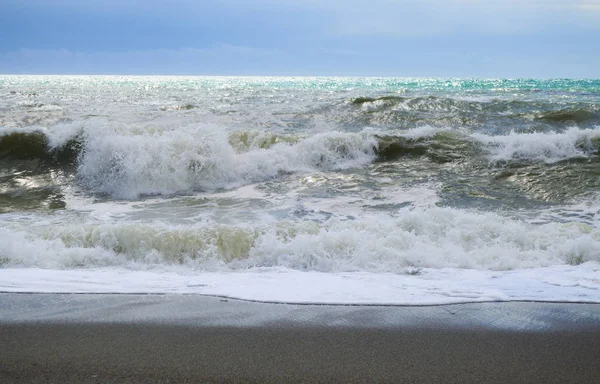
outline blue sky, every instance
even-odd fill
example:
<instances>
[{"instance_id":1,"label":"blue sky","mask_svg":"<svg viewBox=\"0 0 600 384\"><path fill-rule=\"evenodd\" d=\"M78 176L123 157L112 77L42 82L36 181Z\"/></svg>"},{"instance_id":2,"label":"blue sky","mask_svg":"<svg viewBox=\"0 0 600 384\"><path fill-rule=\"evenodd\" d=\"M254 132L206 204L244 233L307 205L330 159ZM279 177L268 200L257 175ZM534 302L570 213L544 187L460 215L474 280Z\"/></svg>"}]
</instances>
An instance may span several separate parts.
<instances>
[{"instance_id":1,"label":"blue sky","mask_svg":"<svg viewBox=\"0 0 600 384\"><path fill-rule=\"evenodd\" d=\"M175 0L3 0L0 21L0 73L132 74L249 75L335 75L489 77L577 77L600 78L600 0L289 0L219 0L209 1Z\"/></svg>"}]
</instances>

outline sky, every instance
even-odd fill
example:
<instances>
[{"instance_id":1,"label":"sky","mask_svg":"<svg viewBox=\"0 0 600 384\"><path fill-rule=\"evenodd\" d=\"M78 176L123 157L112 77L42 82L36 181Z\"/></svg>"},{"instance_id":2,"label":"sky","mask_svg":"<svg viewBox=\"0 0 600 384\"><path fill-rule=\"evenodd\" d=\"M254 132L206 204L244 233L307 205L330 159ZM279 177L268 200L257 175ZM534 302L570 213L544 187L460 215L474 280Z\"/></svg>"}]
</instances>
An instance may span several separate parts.
<instances>
[{"instance_id":1,"label":"sky","mask_svg":"<svg viewBox=\"0 0 600 384\"><path fill-rule=\"evenodd\" d=\"M211 0L1 0L0 25L0 74L105 74L184 75L406 76L444 77L537 77L600 78L600 0Z\"/></svg>"}]
</instances>

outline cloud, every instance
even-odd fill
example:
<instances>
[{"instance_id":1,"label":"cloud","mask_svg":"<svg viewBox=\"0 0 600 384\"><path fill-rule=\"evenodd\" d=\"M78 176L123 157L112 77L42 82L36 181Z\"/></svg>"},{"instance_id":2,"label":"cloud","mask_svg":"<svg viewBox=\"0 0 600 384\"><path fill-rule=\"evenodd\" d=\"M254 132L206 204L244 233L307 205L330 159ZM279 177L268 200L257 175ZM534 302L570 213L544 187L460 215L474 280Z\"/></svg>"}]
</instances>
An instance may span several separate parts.
<instances>
[{"instance_id":1,"label":"cloud","mask_svg":"<svg viewBox=\"0 0 600 384\"><path fill-rule=\"evenodd\" d=\"M556 32L558 27L589 28L600 30L600 12L586 12L592 9L600 9L600 0L367 0L253 0L254 6L293 6L311 10L312 12L326 15L330 23L329 32L334 35L343 36L381 36L396 37L437 36L450 33L474 33L514 35L548 32Z\"/></svg>"},{"instance_id":2,"label":"cloud","mask_svg":"<svg viewBox=\"0 0 600 384\"><path fill-rule=\"evenodd\" d=\"M226 0L212 1L178 0L165 1L157 0L3 0L10 3L37 9L54 9L91 14L128 15L132 20L149 17L159 20L166 25L175 25L183 23L218 23L236 29L243 23L263 28L271 24L277 24L279 19L284 19L287 25L305 26L306 31L320 29L322 38L365 36L411 37L418 36L438 36L448 34L473 33L514 35L550 32L556 32L561 28L567 29L578 28L600 30L600 0L367 0ZM285 34L285 24L280 32Z\"/></svg>"},{"instance_id":3,"label":"cloud","mask_svg":"<svg viewBox=\"0 0 600 384\"><path fill-rule=\"evenodd\" d=\"M336 75L462 76L547 76L598 77L599 54L592 49L600 33L600 0L241 0L171 0L2 0L4 13L0 13L0 35L12 37L0 41L0 72L15 73L131 74Z\"/></svg>"},{"instance_id":4,"label":"cloud","mask_svg":"<svg viewBox=\"0 0 600 384\"><path fill-rule=\"evenodd\" d=\"M578 2L578 7L579 7L587 11L597 12L600 13L600 0L583 0L585 1Z\"/></svg>"},{"instance_id":5,"label":"cloud","mask_svg":"<svg viewBox=\"0 0 600 384\"><path fill-rule=\"evenodd\" d=\"M591 1L556 0L493 0L489 1L473 0L408 0L404 1L372 0L368 1L346 0L344 6L338 6L336 2L327 2L329 9L335 16L335 33L342 35L373 35L402 37L413 36L438 36L442 34L475 33L512 35L537 33L556 32L559 27L581 28L591 28L600 29L600 19L586 13L582 7L591 7Z\"/></svg>"}]
</instances>

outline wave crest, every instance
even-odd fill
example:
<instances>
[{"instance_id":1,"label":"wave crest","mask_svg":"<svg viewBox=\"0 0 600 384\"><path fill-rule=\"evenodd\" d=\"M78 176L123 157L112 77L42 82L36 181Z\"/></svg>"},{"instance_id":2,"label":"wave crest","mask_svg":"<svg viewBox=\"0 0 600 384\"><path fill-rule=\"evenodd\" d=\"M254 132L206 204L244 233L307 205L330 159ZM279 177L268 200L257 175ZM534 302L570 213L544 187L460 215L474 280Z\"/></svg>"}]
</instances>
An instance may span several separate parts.
<instances>
[{"instance_id":1,"label":"wave crest","mask_svg":"<svg viewBox=\"0 0 600 384\"><path fill-rule=\"evenodd\" d=\"M322 223L285 221L248 225L206 225L187 227L133 223L96 225L86 224L27 228L28 233L0 227L0 240L6 245L0 249L0 264L56 268L87 267L117 265L135 268L183 264L207 270L277 267L326 272L346 271L403 272L408 268L457 268L503 270L600 261L600 233L597 228L581 223L534 225L488 213L467 212L449 208L402 209L395 216L375 215L348 220L333 217Z\"/></svg>"},{"instance_id":2,"label":"wave crest","mask_svg":"<svg viewBox=\"0 0 600 384\"><path fill-rule=\"evenodd\" d=\"M600 149L600 129L587 129L571 128L563 132L519 133L513 131L509 135L493 136L482 134L471 134L475 139L484 144L489 153L489 159L493 161L517 161L521 160L551 163L574 158L586 158L597 153Z\"/></svg>"},{"instance_id":3,"label":"wave crest","mask_svg":"<svg viewBox=\"0 0 600 384\"><path fill-rule=\"evenodd\" d=\"M31 160L39 160L45 162L62 165L66 165L75 163L83 145L81 136L76 136L71 138L57 146L53 146L47 134L41 130L25 131L26 132L12 131L6 132L0 136L0 160L8 161Z\"/></svg>"},{"instance_id":4,"label":"wave crest","mask_svg":"<svg viewBox=\"0 0 600 384\"><path fill-rule=\"evenodd\" d=\"M87 135L78 168L78 175L83 184L94 191L118 197L132 198L142 194L165 194L197 190L231 188L250 183L268 180L281 174L308 171L348 169L370 163L375 157L376 140L364 134L333 132L320 134L300 140L287 142L267 139L268 145L246 145L245 151L236 150L230 143L231 137L220 127L203 126L182 128L145 135L131 135L120 132L98 135Z\"/></svg>"}]
</instances>

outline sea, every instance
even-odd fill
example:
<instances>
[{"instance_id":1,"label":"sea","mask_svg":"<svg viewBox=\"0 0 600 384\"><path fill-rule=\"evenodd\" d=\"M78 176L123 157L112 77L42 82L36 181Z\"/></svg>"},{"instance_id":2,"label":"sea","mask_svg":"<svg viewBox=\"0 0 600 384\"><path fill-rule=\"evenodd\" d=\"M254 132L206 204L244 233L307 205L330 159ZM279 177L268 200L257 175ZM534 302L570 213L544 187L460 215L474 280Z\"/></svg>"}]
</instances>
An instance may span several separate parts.
<instances>
[{"instance_id":1,"label":"sea","mask_svg":"<svg viewBox=\"0 0 600 384\"><path fill-rule=\"evenodd\" d=\"M492 79L305 77L34 76L0 75L0 292L28 292L198 294L270 302L349 304L436 304L493 301L600 302L600 79Z\"/></svg>"}]
</instances>

